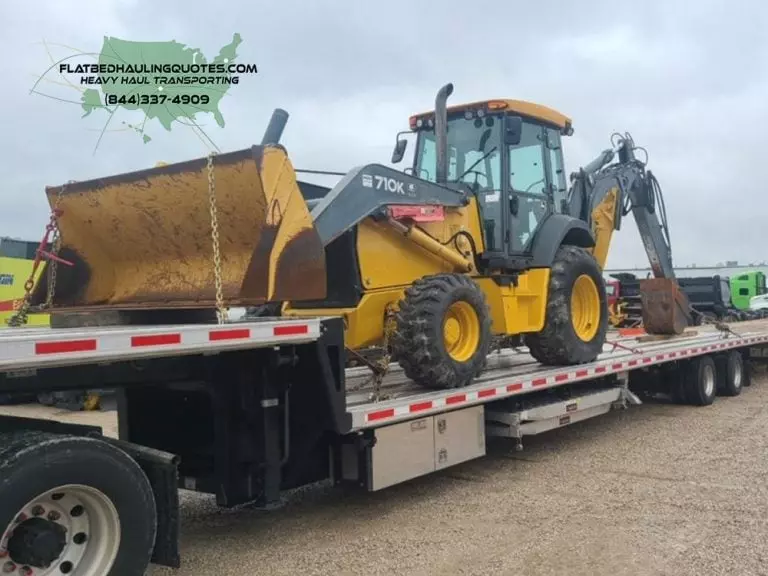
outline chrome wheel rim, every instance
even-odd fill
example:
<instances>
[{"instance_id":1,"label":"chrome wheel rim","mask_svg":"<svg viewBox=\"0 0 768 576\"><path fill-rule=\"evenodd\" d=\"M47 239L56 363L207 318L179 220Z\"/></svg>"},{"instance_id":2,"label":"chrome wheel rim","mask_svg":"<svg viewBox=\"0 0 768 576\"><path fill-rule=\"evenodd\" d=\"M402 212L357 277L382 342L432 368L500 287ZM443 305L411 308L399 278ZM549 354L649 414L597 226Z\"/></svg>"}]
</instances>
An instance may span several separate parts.
<instances>
[{"instance_id":1,"label":"chrome wheel rim","mask_svg":"<svg viewBox=\"0 0 768 576\"><path fill-rule=\"evenodd\" d=\"M18 512L5 529L0 540L0 574L16 574L22 576L48 576L70 574L80 576L103 576L109 572L115 561L120 544L120 520L115 506L107 496L95 488L82 485L63 485L47 491L31 500Z\"/></svg>"}]
</instances>

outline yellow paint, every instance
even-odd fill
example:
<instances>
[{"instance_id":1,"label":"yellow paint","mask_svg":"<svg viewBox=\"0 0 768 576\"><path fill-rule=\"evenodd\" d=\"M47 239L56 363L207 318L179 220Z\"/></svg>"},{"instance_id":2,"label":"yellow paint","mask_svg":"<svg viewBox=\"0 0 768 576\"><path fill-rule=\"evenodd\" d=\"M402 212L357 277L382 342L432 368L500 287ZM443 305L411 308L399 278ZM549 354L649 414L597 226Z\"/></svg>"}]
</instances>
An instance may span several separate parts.
<instances>
[{"instance_id":1,"label":"yellow paint","mask_svg":"<svg viewBox=\"0 0 768 576\"><path fill-rule=\"evenodd\" d=\"M469 109L485 108L490 101L495 106L499 105L495 103L502 103L506 104L505 110L523 116L533 119L543 121L554 125L564 131L569 130L572 125L572 119L565 115L549 107L539 104L527 101L511 99L492 99L449 106L447 109L448 113L459 112ZM427 112L415 114L410 118L413 120L434 114L434 110Z\"/></svg>"},{"instance_id":2,"label":"yellow paint","mask_svg":"<svg viewBox=\"0 0 768 576\"><path fill-rule=\"evenodd\" d=\"M369 217L358 226L357 245L362 284L364 291L400 286L407 286L423 276L454 271L453 266L445 260L418 245L398 232L385 222L377 222ZM474 197L466 207L457 209L446 208L446 217L444 221L417 224L421 229L439 242L445 244L451 237L462 229L473 237L476 248L480 253L485 249L480 232L480 220L476 201ZM459 236L457 240L463 256L472 260L471 250L465 237ZM452 241L447 247L456 249ZM474 269L469 275L477 275Z\"/></svg>"},{"instance_id":3,"label":"yellow paint","mask_svg":"<svg viewBox=\"0 0 768 576\"><path fill-rule=\"evenodd\" d=\"M537 332L543 329L546 315L546 308L550 274L550 270L546 268L537 268L518 275L518 287L510 286L499 286L490 278L475 278L485 294L490 308L492 321L492 331L496 334L515 334Z\"/></svg>"},{"instance_id":4,"label":"yellow paint","mask_svg":"<svg viewBox=\"0 0 768 576\"><path fill-rule=\"evenodd\" d=\"M445 348L452 359L458 362L467 362L476 351L479 345L481 337L481 331L479 319L472 305L464 301L457 301L451 305L447 311L443 326L443 335Z\"/></svg>"},{"instance_id":5,"label":"yellow paint","mask_svg":"<svg viewBox=\"0 0 768 576\"><path fill-rule=\"evenodd\" d=\"M185 163L167 165L110 179L90 181L87 190L65 193L61 198L62 215L59 222L64 245L75 250L92 269L83 304L150 303L169 305L181 303L212 304L215 292L208 175L205 161L198 160L195 169ZM289 217L292 223L281 231L276 241L283 247L288 238L309 221L309 211L304 201L294 201L300 194L290 162L284 150L268 147L263 149L263 174L251 149L217 156L213 161L224 299L231 304L260 303L265 294L243 293L241 284L268 217ZM56 201L56 189L47 190L50 205ZM279 211L273 207L268 201L275 199L282 203ZM263 270L265 275L274 274L274 270ZM276 253L268 261L274 264Z\"/></svg>"},{"instance_id":6,"label":"yellow paint","mask_svg":"<svg viewBox=\"0 0 768 576\"><path fill-rule=\"evenodd\" d=\"M581 340L588 342L593 339L598 330L601 316L600 296L594 280L586 274L581 274L574 283L571 298L571 318L573 327L576 334Z\"/></svg>"},{"instance_id":7,"label":"yellow paint","mask_svg":"<svg viewBox=\"0 0 768 576\"><path fill-rule=\"evenodd\" d=\"M261 169L261 176L267 206L266 225L280 225L270 257L268 301L275 300L275 285L278 260L289 241L303 231L312 229L314 225L308 208L301 194L293 167L288 157L281 148L265 148ZM326 285L324 275L320 280L324 291ZM295 292L301 292L300 287L296 287Z\"/></svg>"},{"instance_id":8,"label":"yellow paint","mask_svg":"<svg viewBox=\"0 0 768 576\"><path fill-rule=\"evenodd\" d=\"M378 290L364 294L357 308L292 309L288 303L284 305L282 311L283 316L298 317L315 317L340 316L344 319L345 329L345 345L349 348L358 349L381 344L383 338L387 306L392 304L395 308L398 302L403 296L405 286L390 289Z\"/></svg>"},{"instance_id":9,"label":"yellow paint","mask_svg":"<svg viewBox=\"0 0 768 576\"><path fill-rule=\"evenodd\" d=\"M518 287L499 287L491 278L473 277L485 294L490 308L492 320L492 332L496 334L515 334L540 331L543 327L545 318L547 294L550 273L549 269L533 269L520 275ZM297 309L291 308L289 304L284 304L282 314L291 317L313 317L340 316L344 318L345 326L345 346L356 349L379 345L383 342L383 338L387 307L397 308L399 302L403 297L408 284L400 286L370 291L363 295L357 308L331 308Z\"/></svg>"},{"instance_id":10,"label":"yellow paint","mask_svg":"<svg viewBox=\"0 0 768 576\"><path fill-rule=\"evenodd\" d=\"M608 192L600 203L596 206L591 215L592 221L592 230L595 241L595 246L588 250L595 258L601 269L604 269L608 254L613 233L615 229L616 204L618 197L618 188L614 187Z\"/></svg>"},{"instance_id":11,"label":"yellow paint","mask_svg":"<svg viewBox=\"0 0 768 576\"><path fill-rule=\"evenodd\" d=\"M6 322L14 315L14 311L4 309L13 300L17 309L25 294L24 285L32 272L33 260L4 257L0 257L0 301L4 310L0 310L0 329L9 328ZM27 326L46 326L50 324L50 318L48 314L29 314ZM45 267L43 262L38 268L34 280L36 284Z\"/></svg>"}]
</instances>

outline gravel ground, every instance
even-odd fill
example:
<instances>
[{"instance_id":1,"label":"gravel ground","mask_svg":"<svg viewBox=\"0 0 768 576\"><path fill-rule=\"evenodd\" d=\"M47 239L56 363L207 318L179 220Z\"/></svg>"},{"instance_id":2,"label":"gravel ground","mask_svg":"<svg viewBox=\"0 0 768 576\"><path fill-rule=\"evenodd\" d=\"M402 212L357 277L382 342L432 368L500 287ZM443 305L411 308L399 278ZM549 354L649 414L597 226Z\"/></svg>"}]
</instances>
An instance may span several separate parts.
<instances>
[{"instance_id":1,"label":"gravel ground","mask_svg":"<svg viewBox=\"0 0 768 576\"><path fill-rule=\"evenodd\" d=\"M283 509L268 513L249 509L217 510L209 497L182 493L182 570L151 568L150 576L301 575L359 575L494 574L619 576L624 575L670 575L742 576L768 574L768 491L766 484L768 437L768 380L763 377L736 399L720 398L712 407L696 408L656 403L639 406L526 440L524 451L518 453L504 440L491 445L487 457L374 494L350 494L320 486L293 494ZM66 419L109 420L112 413L57 415Z\"/></svg>"}]
</instances>

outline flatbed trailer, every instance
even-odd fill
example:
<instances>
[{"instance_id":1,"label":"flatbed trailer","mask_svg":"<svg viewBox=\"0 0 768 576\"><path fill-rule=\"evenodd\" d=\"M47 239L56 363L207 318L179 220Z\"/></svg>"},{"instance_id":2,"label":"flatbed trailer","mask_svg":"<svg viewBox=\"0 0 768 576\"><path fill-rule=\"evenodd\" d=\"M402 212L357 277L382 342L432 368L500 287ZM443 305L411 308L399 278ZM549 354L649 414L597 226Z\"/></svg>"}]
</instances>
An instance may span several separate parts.
<instances>
[{"instance_id":1,"label":"flatbed trailer","mask_svg":"<svg viewBox=\"0 0 768 576\"><path fill-rule=\"evenodd\" d=\"M41 392L106 388L116 389L119 438L106 437L98 427L0 415L0 573L33 576L56 574L143 576L149 562L179 568L179 488L215 495L218 506L278 507L286 491L326 480L372 492L485 455L488 437L509 437L520 450L523 438L633 405L654 394L669 394L678 402L706 407L718 396L737 396L750 382L752 362L768 357L768 321L742 322L731 332L704 325L673 339L643 341L611 335L600 359L588 364L558 368L540 366L522 348L501 350L489 355L486 371L470 387L428 391L408 380L394 363L380 383L372 379L367 368L345 368L343 321L339 318L301 319L265 319L216 324L63 328L17 328L0 332L0 393Z\"/></svg>"}]
</instances>

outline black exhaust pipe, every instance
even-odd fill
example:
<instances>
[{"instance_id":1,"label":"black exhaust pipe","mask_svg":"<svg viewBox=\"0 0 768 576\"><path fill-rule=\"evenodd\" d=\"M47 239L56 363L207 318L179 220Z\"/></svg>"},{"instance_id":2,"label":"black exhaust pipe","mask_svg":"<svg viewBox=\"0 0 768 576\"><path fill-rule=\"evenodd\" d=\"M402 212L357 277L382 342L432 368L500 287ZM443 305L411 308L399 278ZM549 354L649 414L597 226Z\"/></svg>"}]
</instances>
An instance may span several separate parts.
<instances>
[{"instance_id":1,"label":"black exhaust pipe","mask_svg":"<svg viewBox=\"0 0 768 576\"><path fill-rule=\"evenodd\" d=\"M285 110L277 108L273 112L263 137L261 144L262 146L270 144L278 144L288 120L289 114Z\"/></svg>"},{"instance_id":2,"label":"black exhaust pipe","mask_svg":"<svg viewBox=\"0 0 768 576\"><path fill-rule=\"evenodd\" d=\"M447 147L447 111L446 102L448 98L452 93L454 87L452 83L448 83L438 91L435 102L435 130L436 152L436 182L444 185L447 181L448 166Z\"/></svg>"}]
</instances>

